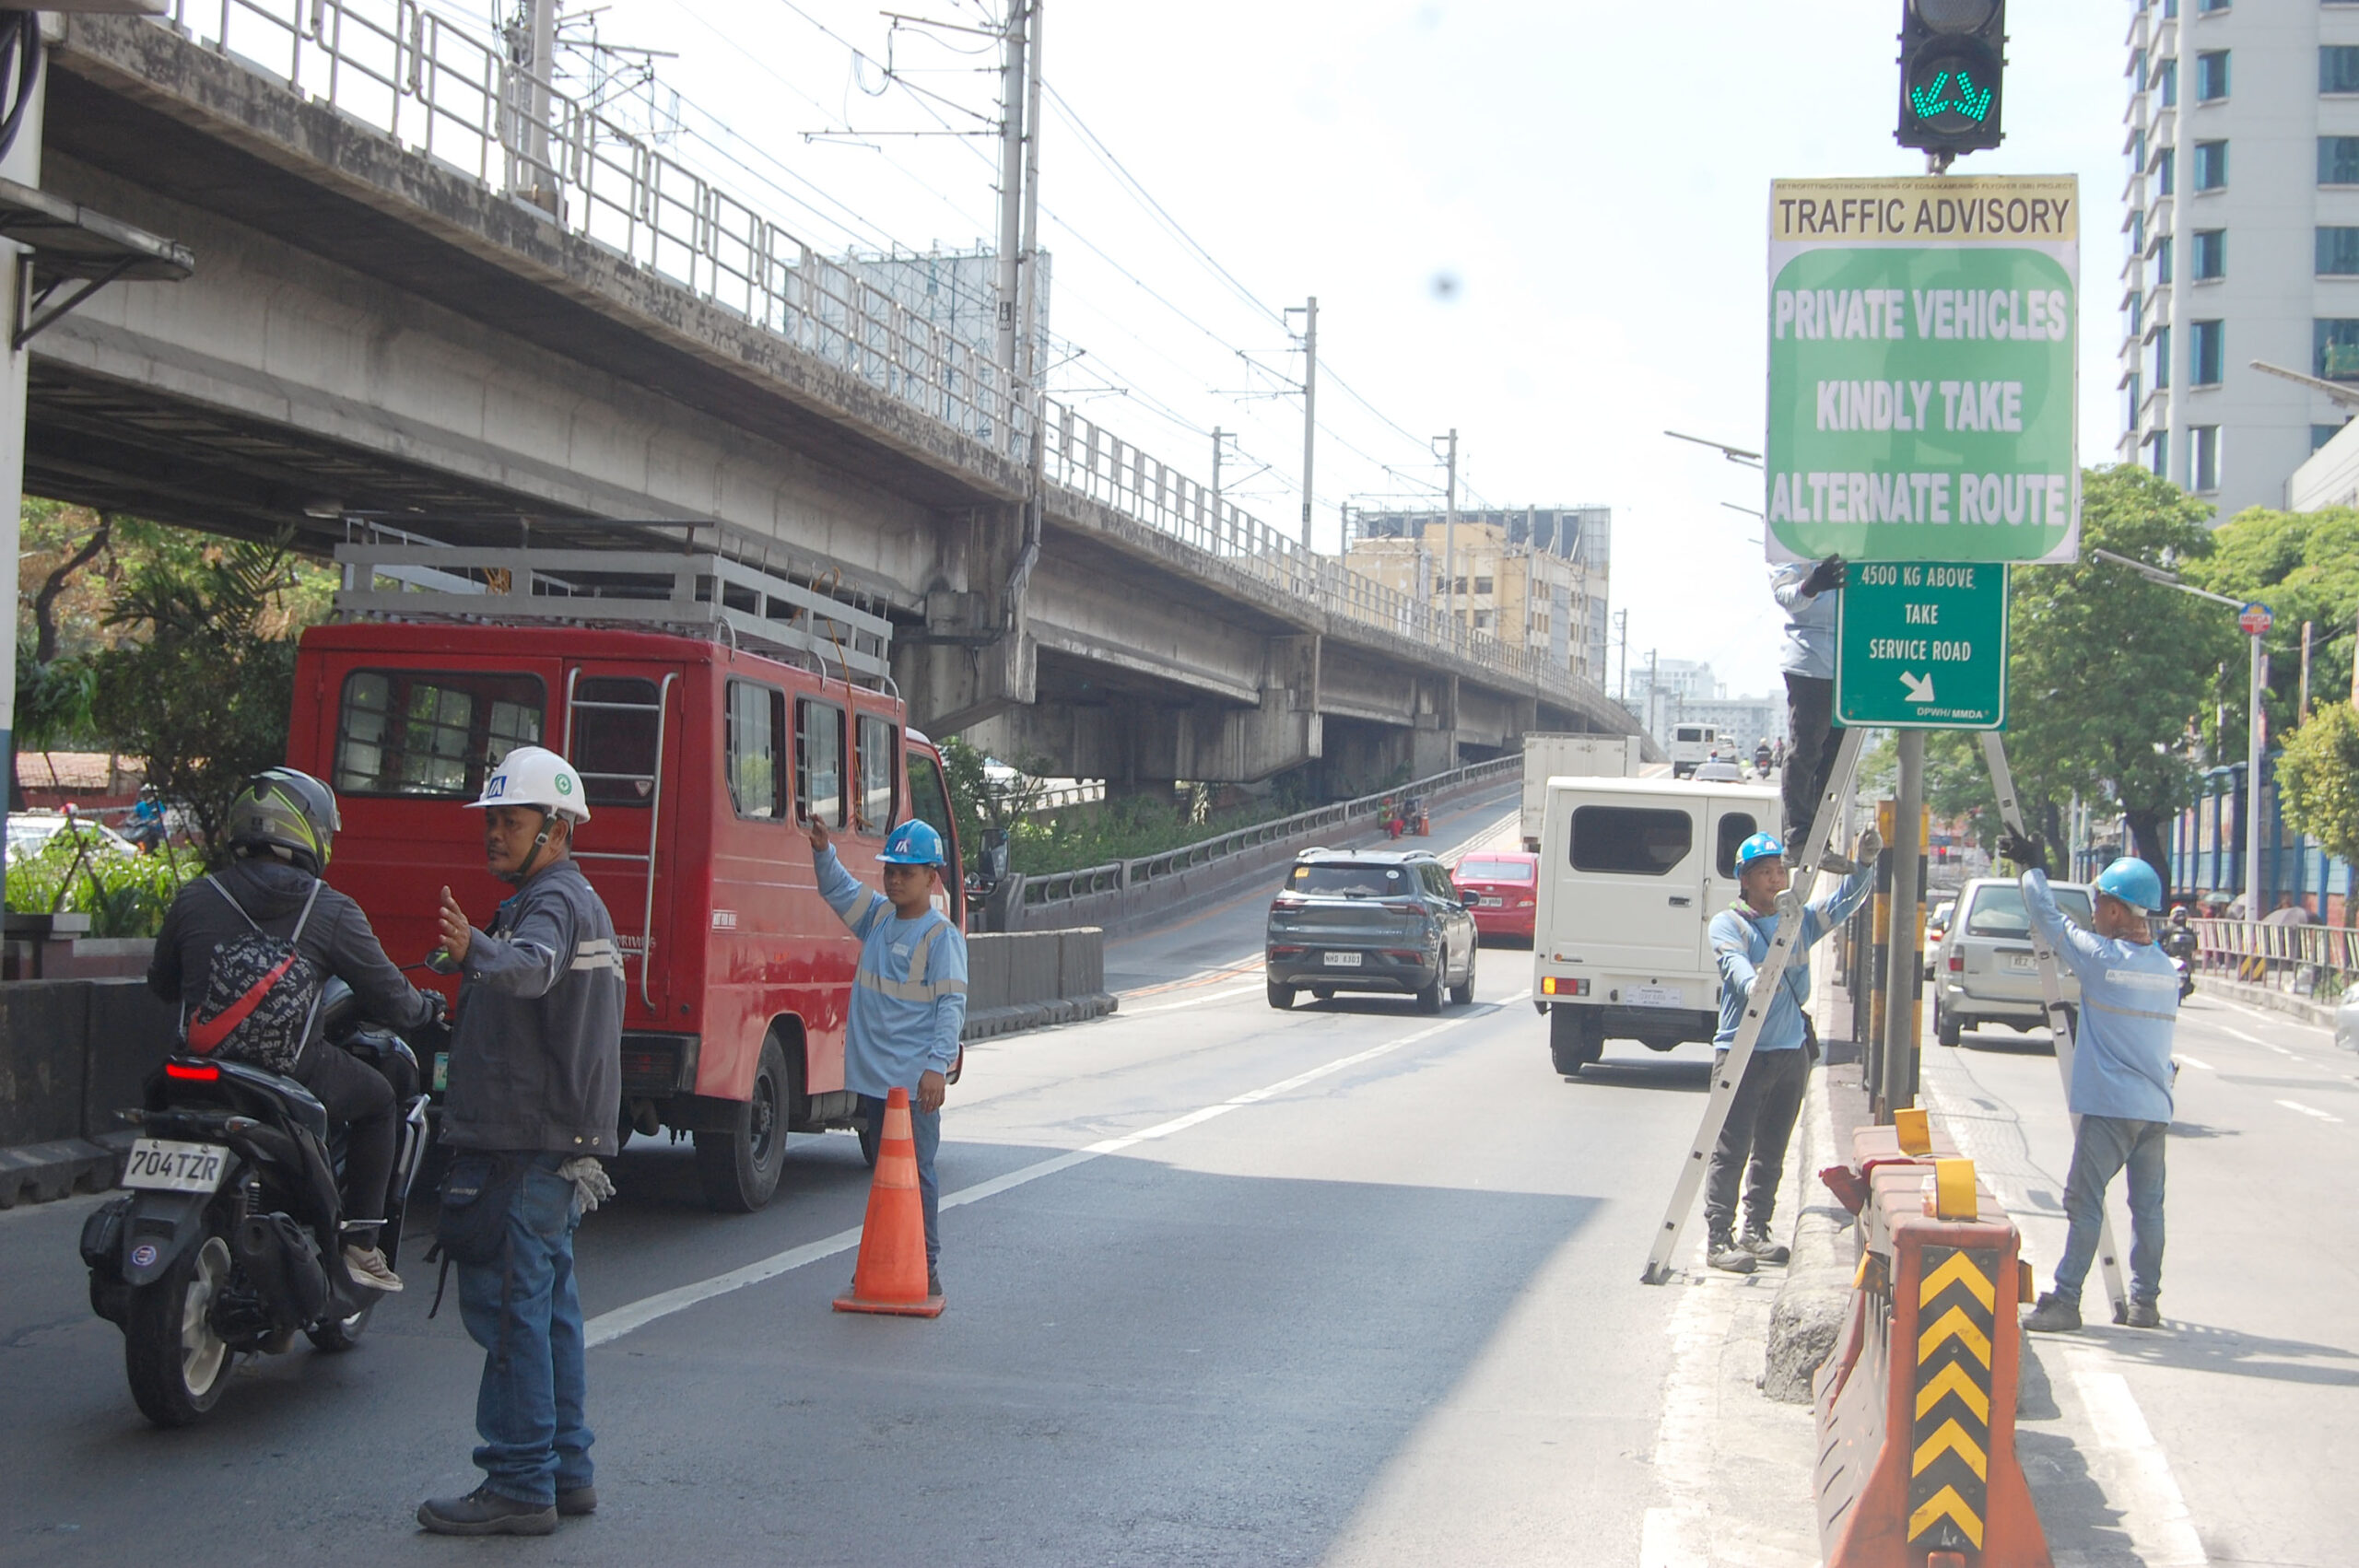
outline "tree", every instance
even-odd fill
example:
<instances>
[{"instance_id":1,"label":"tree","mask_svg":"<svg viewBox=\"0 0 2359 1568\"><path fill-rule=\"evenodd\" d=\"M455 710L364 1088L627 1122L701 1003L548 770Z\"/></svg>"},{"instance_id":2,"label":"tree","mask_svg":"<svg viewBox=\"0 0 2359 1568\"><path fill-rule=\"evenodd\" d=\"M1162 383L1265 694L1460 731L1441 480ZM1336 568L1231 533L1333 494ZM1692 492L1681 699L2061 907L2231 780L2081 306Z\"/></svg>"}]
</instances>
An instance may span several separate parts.
<instances>
[{"instance_id":1,"label":"tree","mask_svg":"<svg viewBox=\"0 0 2359 1568\"><path fill-rule=\"evenodd\" d=\"M2204 558L2212 549L2206 506L2140 467L2126 464L2089 471L2083 475L2083 561L2068 566L2016 568L2012 601L2008 751L2027 810L2077 794L2113 804L2127 819L2135 851L2171 883L2163 823L2192 799L2196 785L2194 723L2208 703L2215 667L2235 651L2235 622L2220 608L2089 556L2094 546L2176 570Z\"/></svg>"},{"instance_id":2,"label":"tree","mask_svg":"<svg viewBox=\"0 0 2359 1568\"><path fill-rule=\"evenodd\" d=\"M2251 508L2215 532L2212 556L2191 567L2189 579L2217 592L2269 603L2276 620L2264 643L2271 665L2262 704L2271 734L2290 731L2301 721L2299 707L2301 628L2306 620L2314 625L2312 689L2315 697L2338 698L2351 691L2353 617L2359 617L2359 509L2334 508L2306 514ZM2216 755L2242 755L2247 721L2248 661L2232 656L2218 683L2217 706L2206 718L2224 721L2228 734L2211 736Z\"/></svg>"},{"instance_id":3,"label":"tree","mask_svg":"<svg viewBox=\"0 0 2359 1568\"><path fill-rule=\"evenodd\" d=\"M109 547L112 520L101 514L95 529L63 550L59 560L43 572L30 600L31 627L19 626L15 671L15 721L9 759L8 806L13 813L27 807L16 758L21 749L48 750L86 731L90 724L94 683L92 671L80 658L61 658L56 603L73 578ZM54 503L30 502L23 509L28 515L40 510L41 522L53 521ZM29 556L36 556L42 541L37 532ZM26 573L20 569L19 599Z\"/></svg>"},{"instance_id":4,"label":"tree","mask_svg":"<svg viewBox=\"0 0 2359 1568\"><path fill-rule=\"evenodd\" d=\"M2329 853L2346 861L2359 860L2359 715L2347 701L2318 706L2310 719L2287 737L2275 771L2287 820L2297 831L2318 838Z\"/></svg>"}]
</instances>

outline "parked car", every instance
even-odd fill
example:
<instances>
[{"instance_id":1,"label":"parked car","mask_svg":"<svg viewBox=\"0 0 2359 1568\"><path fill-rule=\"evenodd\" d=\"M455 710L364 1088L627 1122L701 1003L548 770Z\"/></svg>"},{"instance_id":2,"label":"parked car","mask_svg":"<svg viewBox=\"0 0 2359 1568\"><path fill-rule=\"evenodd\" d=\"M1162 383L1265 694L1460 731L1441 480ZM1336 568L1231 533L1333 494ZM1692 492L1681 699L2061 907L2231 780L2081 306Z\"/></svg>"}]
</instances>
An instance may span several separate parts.
<instances>
[{"instance_id":1,"label":"parked car","mask_svg":"<svg viewBox=\"0 0 2359 1568\"><path fill-rule=\"evenodd\" d=\"M1428 851L1351 851L1314 848L1298 854L1269 911L1265 954L1268 1000L1273 1008L1289 1009L1301 989L1323 1001L1342 991L1411 993L1424 1012L1440 1012L1445 989L1461 1006L1473 1000L1478 942L1475 921L1466 907L1474 895L1461 894L1440 861Z\"/></svg>"},{"instance_id":2,"label":"parked car","mask_svg":"<svg viewBox=\"0 0 2359 1568\"><path fill-rule=\"evenodd\" d=\"M1920 949L1924 961L1923 977L1928 980L1935 979L1941 958L1940 946L1949 929L1955 907L1955 898L1945 898L1939 901L1928 917L1921 942Z\"/></svg>"},{"instance_id":3,"label":"parked car","mask_svg":"<svg viewBox=\"0 0 2359 1568\"><path fill-rule=\"evenodd\" d=\"M59 835L72 829L90 844L92 854L136 854L136 848L123 836L88 814L41 811L9 813L6 839L6 859L40 853Z\"/></svg>"},{"instance_id":4,"label":"parked car","mask_svg":"<svg viewBox=\"0 0 2359 1568\"><path fill-rule=\"evenodd\" d=\"M1953 927L1944 939L1936 989L1935 1033L1942 1046L1957 1047L1962 1034L1988 1024L2004 1024L2020 1032L2047 1027L2045 1002L2020 885L2013 879L1985 878L1969 881L1959 894ZM2084 883L2051 883L2051 892L2068 919L2086 929L2093 921L2090 892ZM2077 1021L2078 982L2067 967L2059 974L2068 1017Z\"/></svg>"},{"instance_id":5,"label":"parked car","mask_svg":"<svg viewBox=\"0 0 2359 1568\"><path fill-rule=\"evenodd\" d=\"M1519 939L1528 946L1534 933L1539 856L1522 851L1488 851L1466 855L1456 871L1455 884L1470 900L1469 905L1479 936Z\"/></svg>"}]
</instances>

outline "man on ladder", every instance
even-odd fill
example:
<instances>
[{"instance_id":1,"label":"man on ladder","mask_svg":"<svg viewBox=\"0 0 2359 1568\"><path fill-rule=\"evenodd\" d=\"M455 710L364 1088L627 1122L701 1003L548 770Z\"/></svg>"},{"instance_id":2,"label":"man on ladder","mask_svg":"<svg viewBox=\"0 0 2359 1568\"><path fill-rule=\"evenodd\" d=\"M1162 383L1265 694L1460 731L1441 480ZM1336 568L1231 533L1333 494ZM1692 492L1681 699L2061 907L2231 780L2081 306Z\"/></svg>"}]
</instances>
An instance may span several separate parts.
<instances>
[{"instance_id":1,"label":"man on ladder","mask_svg":"<svg viewBox=\"0 0 2359 1568\"><path fill-rule=\"evenodd\" d=\"M2096 878L2093 932L2066 922L2047 884L2044 845L2036 836L2010 833L2001 840L2000 852L2025 868L2021 881L2025 908L2036 930L2080 980L2082 1001L2067 1106L2076 1119L2073 1153L2063 1200L2070 1229L2052 1290L2040 1297L2023 1326L2035 1332L2070 1332L2082 1328L2079 1296L2100 1245L2106 1188L2126 1165L2132 1227L2130 1300L2124 1320L2130 1327L2159 1328L2158 1293L2164 1243L2165 1147L2173 1108L2172 1042L2179 998L2177 973L2152 936L2149 919L2164 903L2160 876L2145 860L2118 859Z\"/></svg>"}]
</instances>

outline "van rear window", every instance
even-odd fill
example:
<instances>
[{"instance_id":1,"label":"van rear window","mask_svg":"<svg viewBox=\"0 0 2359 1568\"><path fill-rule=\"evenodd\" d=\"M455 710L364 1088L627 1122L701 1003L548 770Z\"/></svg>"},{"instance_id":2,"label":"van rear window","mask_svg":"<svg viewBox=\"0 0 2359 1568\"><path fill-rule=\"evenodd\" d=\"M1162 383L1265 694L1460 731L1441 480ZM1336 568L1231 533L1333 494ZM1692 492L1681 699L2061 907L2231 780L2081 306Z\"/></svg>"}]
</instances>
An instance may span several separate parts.
<instances>
[{"instance_id":1,"label":"van rear window","mask_svg":"<svg viewBox=\"0 0 2359 1568\"><path fill-rule=\"evenodd\" d=\"M479 793L485 773L516 745L541 743L546 693L539 678L521 673L359 669L346 677L339 716L334 788L343 793L473 799Z\"/></svg>"},{"instance_id":2,"label":"van rear window","mask_svg":"<svg viewBox=\"0 0 2359 1568\"><path fill-rule=\"evenodd\" d=\"M1993 884L1976 891L1965 934L1974 937L2027 939L2030 932L2029 919L2019 885ZM2093 911L2085 890L2052 885L2050 890L2060 911L2072 923L2084 929L2093 927Z\"/></svg>"},{"instance_id":3,"label":"van rear window","mask_svg":"<svg viewBox=\"0 0 2359 1568\"><path fill-rule=\"evenodd\" d=\"M1667 875L1685 860L1693 846L1694 824L1685 811L1597 805L1577 807L1572 818L1570 857L1572 867L1579 872L1652 876Z\"/></svg>"}]
</instances>

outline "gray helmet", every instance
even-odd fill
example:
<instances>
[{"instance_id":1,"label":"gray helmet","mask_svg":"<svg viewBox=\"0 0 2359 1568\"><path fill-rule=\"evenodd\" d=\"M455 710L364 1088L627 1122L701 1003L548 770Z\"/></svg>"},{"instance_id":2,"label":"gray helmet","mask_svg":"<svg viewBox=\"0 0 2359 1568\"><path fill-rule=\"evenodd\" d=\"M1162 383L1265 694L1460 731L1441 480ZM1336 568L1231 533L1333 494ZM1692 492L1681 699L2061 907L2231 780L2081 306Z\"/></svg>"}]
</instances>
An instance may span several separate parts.
<instances>
[{"instance_id":1,"label":"gray helmet","mask_svg":"<svg viewBox=\"0 0 2359 1568\"><path fill-rule=\"evenodd\" d=\"M232 850L243 854L268 853L314 875L322 874L330 858L333 837L341 825L334 794L318 778L291 767L276 767L252 777L229 808L227 837Z\"/></svg>"}]
</instances>

